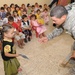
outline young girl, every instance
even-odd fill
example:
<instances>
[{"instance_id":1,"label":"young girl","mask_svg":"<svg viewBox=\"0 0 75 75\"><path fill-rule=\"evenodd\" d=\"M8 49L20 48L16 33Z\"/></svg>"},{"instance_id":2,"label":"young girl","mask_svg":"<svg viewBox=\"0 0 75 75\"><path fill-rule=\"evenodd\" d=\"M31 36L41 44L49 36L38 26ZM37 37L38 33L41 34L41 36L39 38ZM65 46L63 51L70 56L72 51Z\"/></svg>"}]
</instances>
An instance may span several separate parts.
<instances>
[{"instance_id":1,"label":"young girl","mask_svg":"<svg viewBox=\"0 0 75 75\"><path fill-rule=\"evenodd\" d=\"M14 10L15 10L15 5L12 3L10 6L11 11L11 15L12 15Z\"/></svg>"},{"instance_id":2,"label":"young girl","mask_svg":"<svg viewBox=\"0 0 75 75\"><path fill-rule=\"evenodd\" d=\"M47 4L44 4L44 9L48 9L49 11L49 6L48 8Z\"/></svg>"},{"instance_id":3,"label":"young girl","mask_svg":"<svg viewBox=\"0 0 75 75\"><path fill-rule=\"evenodd\" d=\"M38 8L36 15L36 16L38 23L42 24L43 26L44 24L44 20L41 14L41 12Z\"/></svg>"},{"instance_id":4,"label":"young girl","mask_svg":"<svg viewBox=\"0 0 75 75\"><path fill-rule=\"evenodd\" d=\"M19 16L21 16L21 11L19 6L16 6L15 9L17 11Z\"/></svg>"},{"instance_id":5,"label":"young girl","mask_svg":"<svg viewBox=\"0 0 75 75\"><path fill-rule=\"evenodd\" d=\"M34 28L38 34L39 37L41 38L46 35L43 33L46 31L46 27L43 25L38 23L37 18L36 20L36 15L32 14L34 15L31 15L30 20L31 18L31 22L32 28Z\"/></svg>"},{"instance_id":6,"label":"young girl","mask_svg":"<svg viewBox=\"0 0 75 75\"><path fill-rule=\"evenodd\" d=\"M2 49L1 53L4 65L4 67L5 75L17 75L20 70L21 72L20 64L17 59L16 57L20 56L18 55L20 54L16 54L16 50L14 46L14 42L13 44L12 39L14 36L14 28L10 25L3 25L2 33L3 37L2 44Z\"/></svg>"},{"instance_id":7,"label":"young girl","mask_svg":"<svg viewBox=\"0 0 75 75\"><path fill-rule=\"evenodd\" d=\"M44 9L43 13L42 11L42 16L44 19L45 24L48 25L49 23L49 14L48 9Z\"/></svg>"},{"instance_id":8,"label":"young girl","mask_svg":"<svg viewBox=\"0 0 75 75\"><path fill-rule=\"evenodd\" d=\"M14 22L18 24L20 27L21 23L21 17L17 14L19 13L15 10L16 11L13 11Z\"/></svg>"},{"instance_id":9,"label":"young girl","mask_svg":"<svg viewBox=\"0 0 75 75\"><path fill-rule=\"evenodd\" d=\"M27 13L29 16L32 10L30 4L27 4Z\"/></svg>"}]
</instances>

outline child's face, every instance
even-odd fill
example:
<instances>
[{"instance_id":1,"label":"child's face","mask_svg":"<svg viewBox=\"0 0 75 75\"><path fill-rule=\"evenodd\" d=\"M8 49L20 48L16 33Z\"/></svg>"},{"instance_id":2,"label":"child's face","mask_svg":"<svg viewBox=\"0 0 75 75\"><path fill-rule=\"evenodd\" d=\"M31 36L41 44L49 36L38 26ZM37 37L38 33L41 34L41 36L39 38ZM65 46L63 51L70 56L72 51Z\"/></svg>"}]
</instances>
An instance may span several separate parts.
<instances>
[{"instance_id":1,"label":"child's face","mask_svg":"<svg viewBox=\"0 0 75 75\"><path fill-rule=\"evenodd\" d=\"M26 17L25 16L24 21L27 22L28 18Z\"/></svg>"},{"instance_id":2,"label":"child's face","mask_svg":"<svg viewBox=\"0 0 75 75\"><path fill-rule=\"evenodd\" d=\"M15 33L14 32L14 28L8 29L8 32L5 33L4 36L10 39L12 39L14 37Z\"/></svg>"},{"instance_id":3,"label":"child's face","mask_svg":"<svg viewBox=\"0 0 75 75\"><path fill-rule=\"evenodd\" d=\"M40 11L38 11L37 14L40 14Z\"/></svg>"},{"instance_id":4,"label":"child's face","mask_svg":"<svg viewBox=\"0 0 75 75\"><path fill-rule=\"evenodd\" d=\"M4 12L4 10L1 10L1 12Z\"/></svg>"},{"instance_id":5,"label":"child's face","mask_svg":"<svg viewBox=\"0 0 75 75\"><path fill-rule=\"evenodd\" d=\"M16 8L17 12L19 9L17 6Z\"/></svg>"},{"instance_id":6,"label":"child's face","mask_svg":"<svg viewBox=\"0 0 75 75\"><path fill-rule=\"evenodd\" d=\"M15 5L12 5L12 8L15 8Z\"/></svg>"},{"instance_id":7,"label":"child's face","mask_svg":"<svg viewBox=\"0 0 75 75\"><path fill-rule=\"evenodd\" d=\"M11 26L13 23L13 21L8 21L8 22Z\"/></svg>"},{"instance_id":8,"label":"child's face","mask_svg":"<svg viewBox=\"0 0 75 75\"><path fill-rule=\"evenodd\" d=\"M31 20L35 20L35 17L32 17Z\"/></svg>"},{"instance_id":9,"label":"child's face","mask_svg":"<svg viewBox=\"0 0 75 75\"><path fill-rule=\"evenodd\" d=\"M47 11L48 10L43 11L46 13Z\"/></svg>"},{"instance_id":10,"label":"child's face","mask_svg":"<svg viewBox=\"0 0 75 75\"><path fill-rule=\"evenodd\" d=\"M14 15L17 16L17 14L18 13L14 12Z\"/></svg>"},{"instance_id":11,"label":"child's face","mask_svg":"<svg viewBox=\"0 0 75 75\"><path fill-rule=\"evenodd\" d=\"M6 4L5 7L6 8L9 6Z\"/></svg>"},{"instance_id":12,"label":"child's face","mask_svg":"<svg viewBox=\"0 0 75 75\"><path fill-rule=\"evenodd\" d=\"M31 9L31 6L29 6L28 9Z\"/></svg>"},{"instance_id":13,"label":"child's face","mask_svg":"<svg viewBox=\"0 0 75 75\"><path fill-rule=\"evenodd\" d=\"M9 6L8 10L10 13L11 10Z\"/></svg>"}]
</instances>

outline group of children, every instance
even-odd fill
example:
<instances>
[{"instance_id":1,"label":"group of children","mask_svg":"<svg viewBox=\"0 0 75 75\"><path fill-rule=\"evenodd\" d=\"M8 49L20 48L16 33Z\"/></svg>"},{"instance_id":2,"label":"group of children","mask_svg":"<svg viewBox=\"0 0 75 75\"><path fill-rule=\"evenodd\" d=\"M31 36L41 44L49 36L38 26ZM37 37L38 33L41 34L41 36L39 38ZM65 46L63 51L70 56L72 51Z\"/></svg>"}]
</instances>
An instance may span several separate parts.
<instances>
[{"instance_id":1,"label":"group of children","mask_svg":"<svg viewBox=\"0 0 75 75\"><path fill-rule=\"evenodd\" d=\"M34 3L36 4L31 6L28 2L27 6L26 8L25 4L22 4L21 7L19 5L15 4L12 3L10 6L9 8L7 4L2 5L4 6L0 8L0 26L4 25L2 24L7 24L7 23L12 25L15 29L15 33L16 33L14 40L15 38L17 42L19 47L22 48L23 48L25 44L23 43L26 42L31 41L32 35L32 31L34 30L36 34L36 36L40 38L46 35L45 34L44 32L47 30L45 26L46 25L50 24L49 23L49 11L48 13L49 9L47 5L48 4L44 4L43 8L42 5L37 4L39 3Z\"/></svg>"},{"instance_id":2,"label":"group of children","mask_svg":"<svg viewBox=\"0 0 75 75\"><path fill-rule=\"evenodd\" d=\"M0 47L1 51L2 58L4 63L4 67L5 75L17 75L19 71L22 71L21 67L20 69L20 64L17 59L16 57L20 55L18 54L16 54L16 49L14 43L15 43L14 40L17 40L18 46L21 48L23 48L25 44L25 42L30 41L31 41L32 37L32 32L34 29L36 33L39 38L41 38L46 35L45 34L44 32L48 29L46 29L45 24L48 25L49 23L49 17L48 8L46 4L44 4L44 8L43 10L42 5L38 5L38 3L34 3L36 4L31 6L30 5L28 2L27 7L25 7L25 4L22 4L20 8L16 3L16 5L12 4L11 4L9 8L7 4L3 4L5 5L2 7L1 6L0 13L0 43L2 47Z\"/></svg>"}]
</instances>

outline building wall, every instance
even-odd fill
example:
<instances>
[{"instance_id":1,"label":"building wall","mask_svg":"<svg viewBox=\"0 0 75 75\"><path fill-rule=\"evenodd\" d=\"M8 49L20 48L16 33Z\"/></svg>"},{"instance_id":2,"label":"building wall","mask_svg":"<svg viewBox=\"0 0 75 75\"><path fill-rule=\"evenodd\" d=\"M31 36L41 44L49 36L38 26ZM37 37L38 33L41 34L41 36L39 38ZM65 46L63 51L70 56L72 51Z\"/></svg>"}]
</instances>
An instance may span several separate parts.
<instances>
[{"instance_id":1,"label":"building wall","mask_svg":"<svg viewBox=\"0 0 75 75\"><path fill-rule=\"evenodd\" d=\"M30 5L35 4L35 2L37 2L42 5L44 4L48 4L49 5L50 4L50 0L36 0L38 1L34 0L0 0L0 6L4 5L2 4L6 4L11 5L9 4L14 3L20 5L23 3L25 4L29 3L32 4Z\"/></svg>"}]
</instances>

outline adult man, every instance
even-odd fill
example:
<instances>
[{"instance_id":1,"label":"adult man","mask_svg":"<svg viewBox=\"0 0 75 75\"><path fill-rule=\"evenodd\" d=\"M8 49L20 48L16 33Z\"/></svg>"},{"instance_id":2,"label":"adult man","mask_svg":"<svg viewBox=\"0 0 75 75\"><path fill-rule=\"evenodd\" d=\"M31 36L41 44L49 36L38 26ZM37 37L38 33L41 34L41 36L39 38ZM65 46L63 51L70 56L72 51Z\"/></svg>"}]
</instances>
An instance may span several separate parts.
<instances>
[{"instance_id":1,"label":"adult man","mask_svg":"<svg viewBox=\"0 0 75 75\"><path fill-rule=\"evenodd\" d=\"M52 39L57 36L61 34L64 30L65 29L72 35L75 40L75 2L73 3L68 5L64 7L65 6L57 6L52 9L50 13L51 19L53 20L53 24L56 24L56 28L52 31L53 32L48 35L46 36L48 37L44 37L38 41L42 42L46 42L51 39ZM68 59L66 63L65 64L69 61L69 58L74 57L75 57L75 50L74 52L71 57L70 55L67 59ZM75 44L74 42L73 49L74 51L75 49Z\"/></svg>"}]
</instances>

